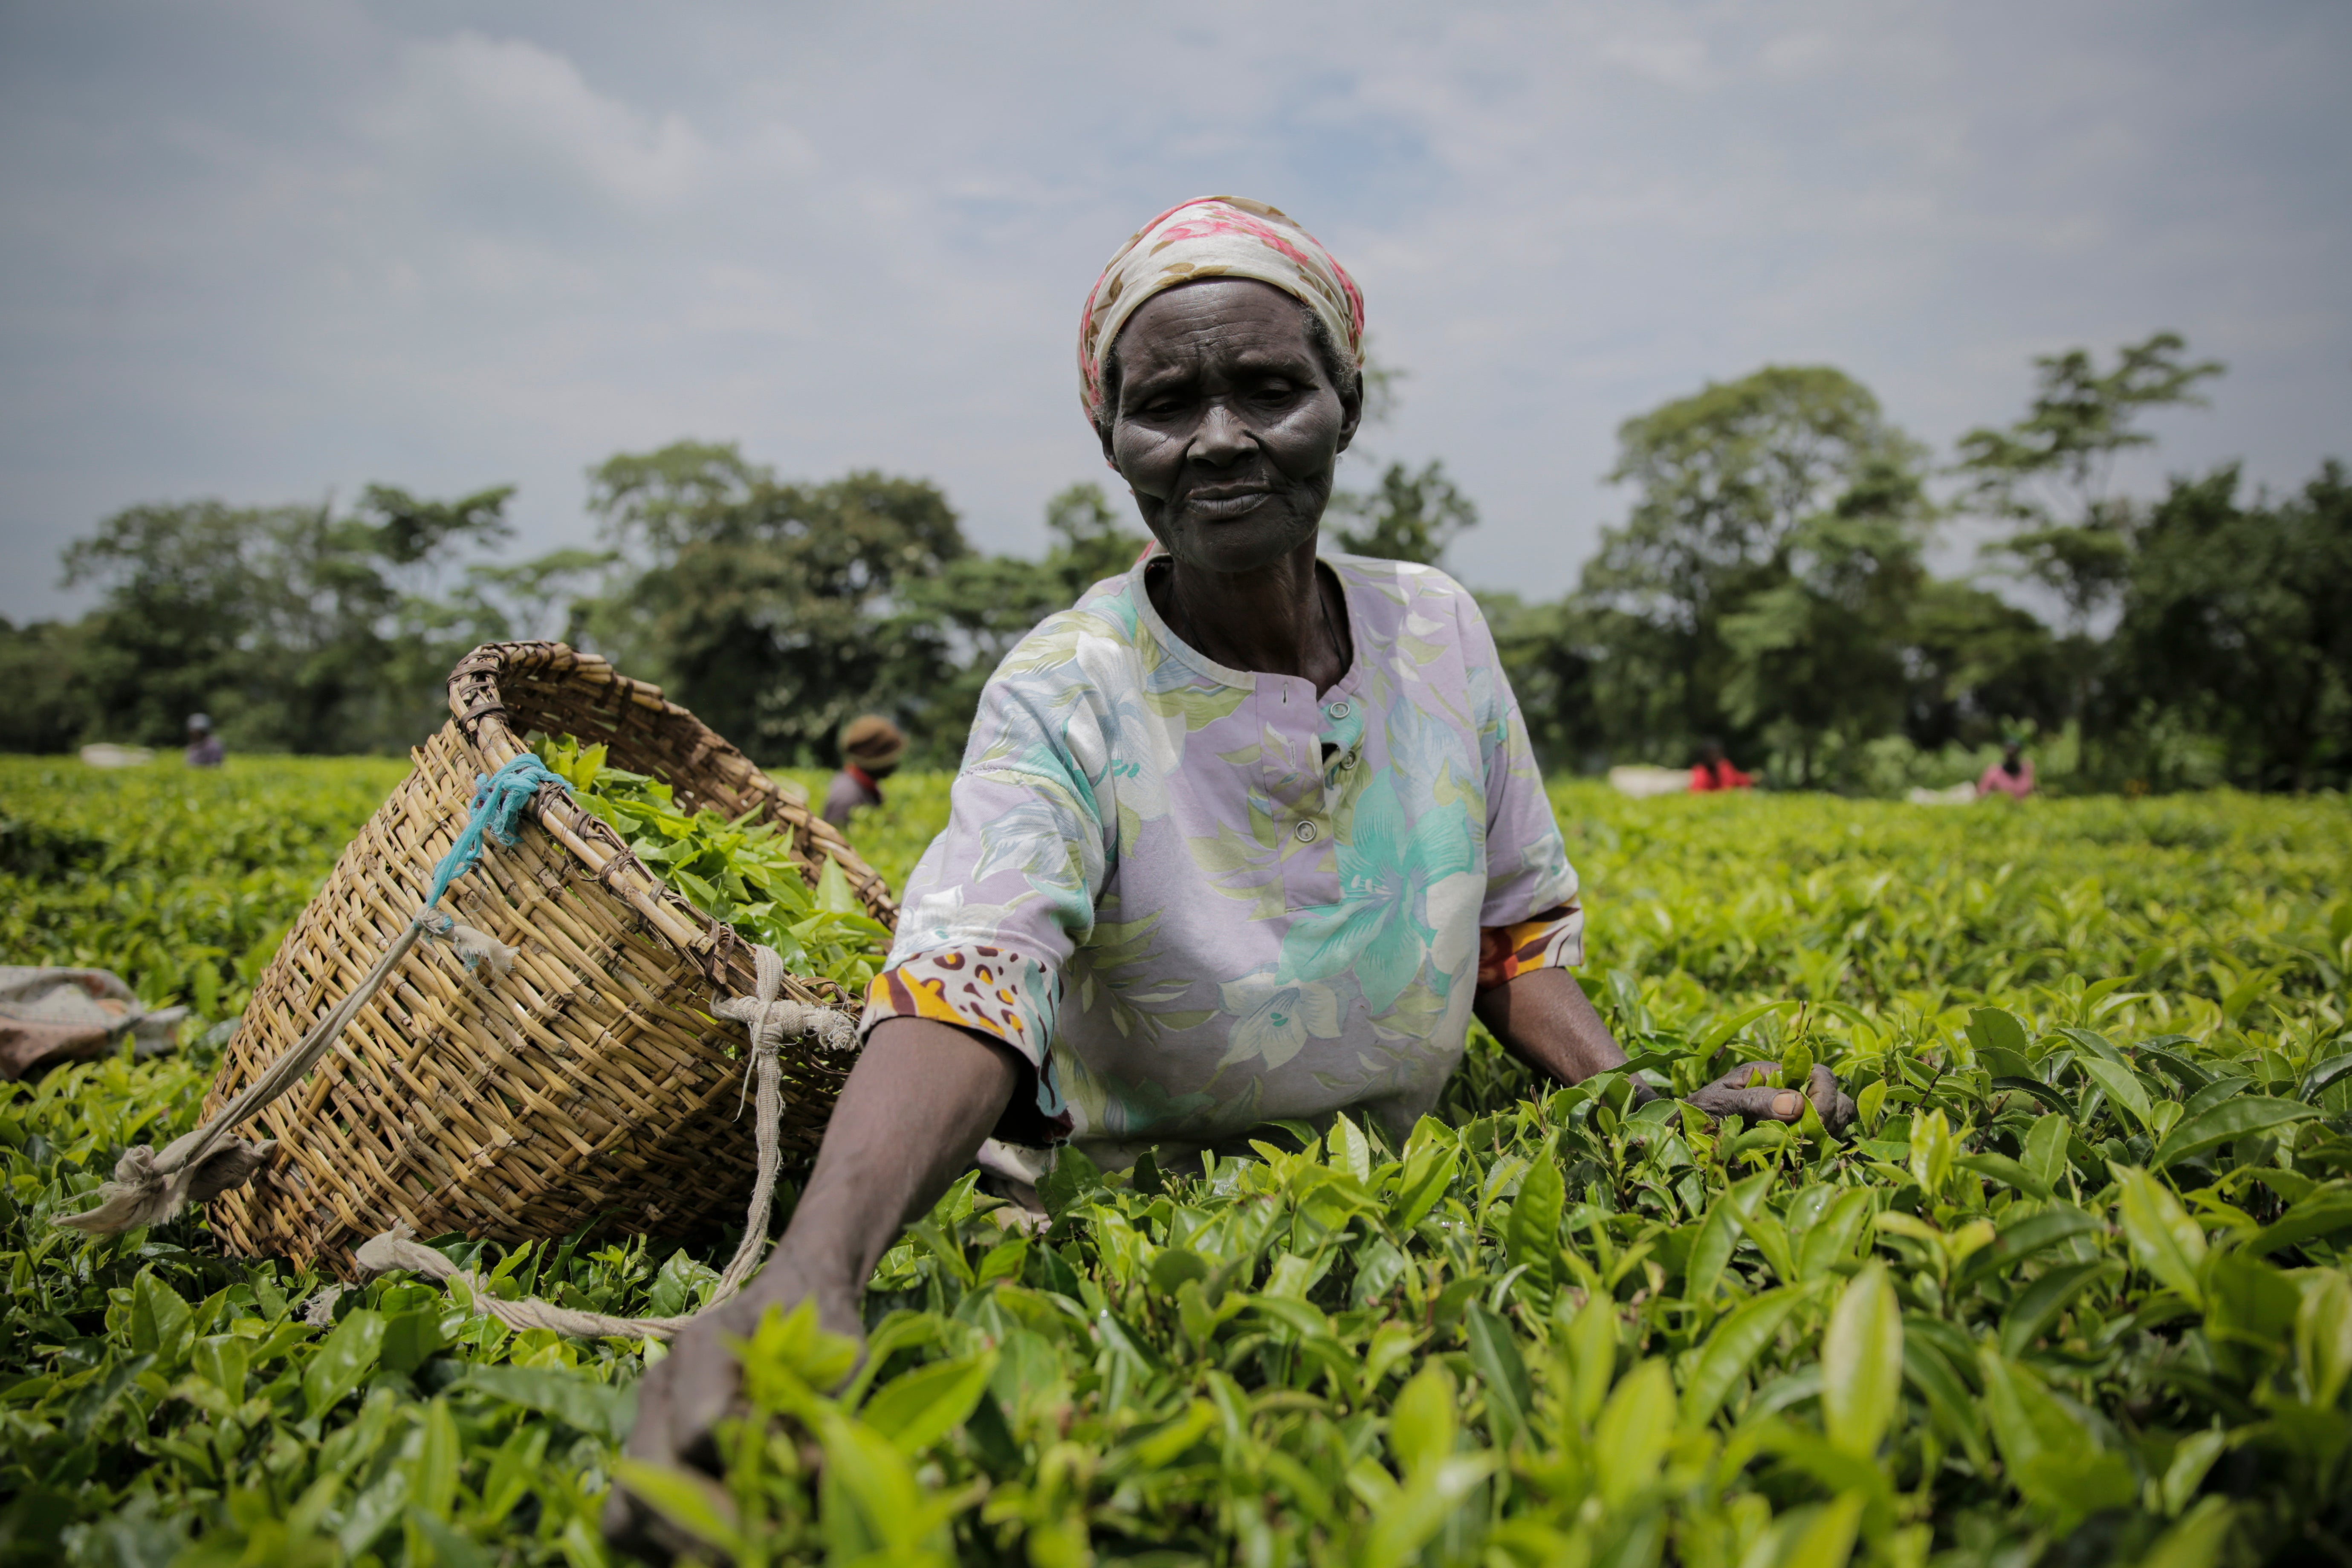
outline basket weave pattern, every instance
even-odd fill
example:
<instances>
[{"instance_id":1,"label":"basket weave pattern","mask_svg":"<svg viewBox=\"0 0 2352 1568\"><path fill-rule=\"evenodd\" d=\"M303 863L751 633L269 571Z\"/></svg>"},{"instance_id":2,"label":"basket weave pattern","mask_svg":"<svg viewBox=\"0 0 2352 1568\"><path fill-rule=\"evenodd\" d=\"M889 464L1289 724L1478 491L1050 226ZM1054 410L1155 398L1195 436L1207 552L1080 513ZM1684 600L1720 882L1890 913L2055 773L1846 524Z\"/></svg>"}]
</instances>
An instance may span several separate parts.
<instances>
[{"instance_id":1,"label":"basket weave pattern","mask_svg":"<svg viewBox=\"0 0 2352 1568\"><path fill-rule=\"evenodd\" d=\"M352 1247L397 1221L424 1237L455 1231L505 1241L566 1236L584 1226L673 1234L740 1205L753 1172L752 1129L737 1119L744 1073L741 1026L708 1016L715 997L751 992L751 959L740 942L660 882L604 823L553 788L537 797L515 847L491 847L442 907L519 951L510 973L470 972L441 944L420 942L302 1085L262 1111L247 1135L278 1139L278 1153L250 1184L214 1200L213 1228L240 1252L320 1262L349 1278ZM830 856L877 920L896 921L887 889L838 834L655 687L617 675L604 660L551 642L478 647L450 677L451 722L414 753L415 768L354 839L262 975L205 1103L208 1116L351 991L420 908L437 862L467 822L476 780L520 754L532 733L566 734L609 745L612 764L668 782L679 805L738 816L755 808L788 832L810 875ZM786 1159L812 1154L850 1060L788 1041L783 1055ZM784 993L795 1001L855 1005L828 981L787 979Z\"/></svg>"}]
</instances>

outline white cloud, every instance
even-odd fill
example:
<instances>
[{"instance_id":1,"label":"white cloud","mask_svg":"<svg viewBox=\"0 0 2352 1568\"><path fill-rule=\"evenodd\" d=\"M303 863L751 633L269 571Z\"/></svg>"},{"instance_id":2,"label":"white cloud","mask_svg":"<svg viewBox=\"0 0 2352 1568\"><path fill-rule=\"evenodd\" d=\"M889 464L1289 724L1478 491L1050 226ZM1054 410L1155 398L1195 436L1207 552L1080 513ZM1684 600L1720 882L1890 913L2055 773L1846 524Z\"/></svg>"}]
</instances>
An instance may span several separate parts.
<instances>
[{"instance_id":1,"label":"white cloud","mask_svg":"<svg viewBox=\"0 0 2352 1568\"><path fill-rule=\"evenodd\" d=\"M536 183L556 180L602 196L620 207L650 213L675 208L708 192L720 161L698 132L677 110L649 113L591 89L572 59L524 39L494 39L464 30L446 39L405 44L393 87L357 114L358 125L394 158L422 165L425 177L462 182L479 175Z\"/></svg>"},{"instance_id":2,"label":"white cloud","mask_svg":"<svg viewBox=\"0 0 2352 1568\"><path fill-rule=\"evenodd\" d=\"M208 492L262 501L384 479L430 492L514 479L528 543L578 536L583 468L686 434L730 439L793 474L877 466L940 479L986 543L1033 548L1043 498L1102 469L1076 413L1068 336L1092 271L1135 224L1181 196L1229 189L1288 206L1359 272L1381 353L1413 372L1382 454L1445 457L1486 513L1457 563L1470 579L1557 591L1621 502L1597 487L1625 415L1766 361L1840 363L1875 387L1895 418L1939 441L2021 405L2029 353L2175 327L2236 366L2213 414L2169 419L2156 472L2242 451L2273 480L2296 480L2337 440L2352 353L2345 276L2352 218L2336 100L2352 25L2332 12L2212 12L2176 3L2026 10L1810 0L1785 5L1251 6L1208 0L1174 17L1058 3L809 10L724 3L639 9L526 1L494 12L247 1L207 11L19 13L0 70L0 614L48 613L57 547L130 500Z\"/></svg>"}]
</instances>

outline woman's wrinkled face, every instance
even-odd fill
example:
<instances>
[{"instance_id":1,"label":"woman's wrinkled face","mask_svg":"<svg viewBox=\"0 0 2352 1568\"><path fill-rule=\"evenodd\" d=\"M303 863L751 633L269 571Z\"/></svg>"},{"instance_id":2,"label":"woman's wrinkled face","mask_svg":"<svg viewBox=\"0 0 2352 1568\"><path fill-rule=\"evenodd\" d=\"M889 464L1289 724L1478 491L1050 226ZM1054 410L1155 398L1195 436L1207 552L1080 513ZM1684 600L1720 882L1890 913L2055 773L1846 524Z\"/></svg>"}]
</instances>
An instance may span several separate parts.
<instances>
[{"instance_id":1,"label":"woman's wrinkled face","mask_svg":"<svg viewBox=\"0 0 2352 1568\"><path fill-rule=\"evenodd\" d=\"M1302 306L1291 295L1256 280L1224 279L1189 284L1155 295L1125 324L1115 345L1120 370L1117 408L1102 435L1105 453L1129 486L1150 531L1179 562L1220 573L1247 573L1283 557L1314 534L1331 493L1338 458L1351 439L1361 414L1360 384L1336 387L1309 338Z\"/></svg>"}]
</instances>

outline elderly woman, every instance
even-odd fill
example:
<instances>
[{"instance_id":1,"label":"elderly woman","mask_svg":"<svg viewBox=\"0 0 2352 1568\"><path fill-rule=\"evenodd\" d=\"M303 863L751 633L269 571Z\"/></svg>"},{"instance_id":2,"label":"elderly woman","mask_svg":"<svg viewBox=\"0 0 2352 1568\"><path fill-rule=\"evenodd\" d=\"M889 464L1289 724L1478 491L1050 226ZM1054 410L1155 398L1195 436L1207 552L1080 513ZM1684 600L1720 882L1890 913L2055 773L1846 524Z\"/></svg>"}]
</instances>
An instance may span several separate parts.
<instances>
[{"instance_id":1,"label":"elderly woman","mask_svg":"<svg viewBox=\"0 0 2352 1568\"><path fill-rule=\"evenodd\" d=\"M1267 1119L1369 1118L1398 1139L1436 1102L1476 1015L1517 1058L1568 1084L1626 1059L1569 971L1583 958L1579 889L1491 637L1470 594L1433 568L1318 553L1318 527L1362 410L1363 305L1353 280L1317 241L1273 207L1220 197L1188 203L1152 221L1114 256L1086 304L1078 351L1086 414L1160 548L1039 626L1005 659L985 689L944 830L913 872L894 949L866 1007L866 1046L840 1098L808 1186L776 1255L738 1304L691 1330L646 1378L632 1452L658 1458L689 1450L732 1396L737 1373L721 1340L772 1305L814 1298L827 1326L856 1334L863 1282L905 1222L926 1209L992 1133L1014 1143L1069 1142L1114 1167L1155 1146L1164 1161L1226 1142ZM1744 1070L1701 1093L1707 1111L1798 1120L1806 1096L1748 1083ZM1826 1071L1815 1074L1810 1098L1832 1123L1851 1113Z\"/></svg>"}]
</instances>

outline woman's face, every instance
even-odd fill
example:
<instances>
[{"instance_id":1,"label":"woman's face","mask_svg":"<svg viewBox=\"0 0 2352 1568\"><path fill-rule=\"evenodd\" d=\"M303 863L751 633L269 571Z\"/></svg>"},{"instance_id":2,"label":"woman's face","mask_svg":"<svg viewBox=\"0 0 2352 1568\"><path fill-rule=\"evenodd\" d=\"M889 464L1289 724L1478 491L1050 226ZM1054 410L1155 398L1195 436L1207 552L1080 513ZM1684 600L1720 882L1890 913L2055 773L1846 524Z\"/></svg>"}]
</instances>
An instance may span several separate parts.
<instances>
[{"instance_id":1,"label":"woman's face","mask_svg":"<svg viewBox=\"0 0 2352 1568\"><path fill-rule=\"evenodd\" d=\"M1123 327L1116 344L1120 371L1118 405L1103 436L1105 453L1129 484L1153 534L1179 562L1223 574L1247 573L1280 559L1313 536L1331 493L1338 457L1350 442L1361 413L1360 385L1334 386L1308 335L1300 302L1279 289L1254 280L1225 279L1182 285L1151 298Z\"/></svg>"}]
</instances>

